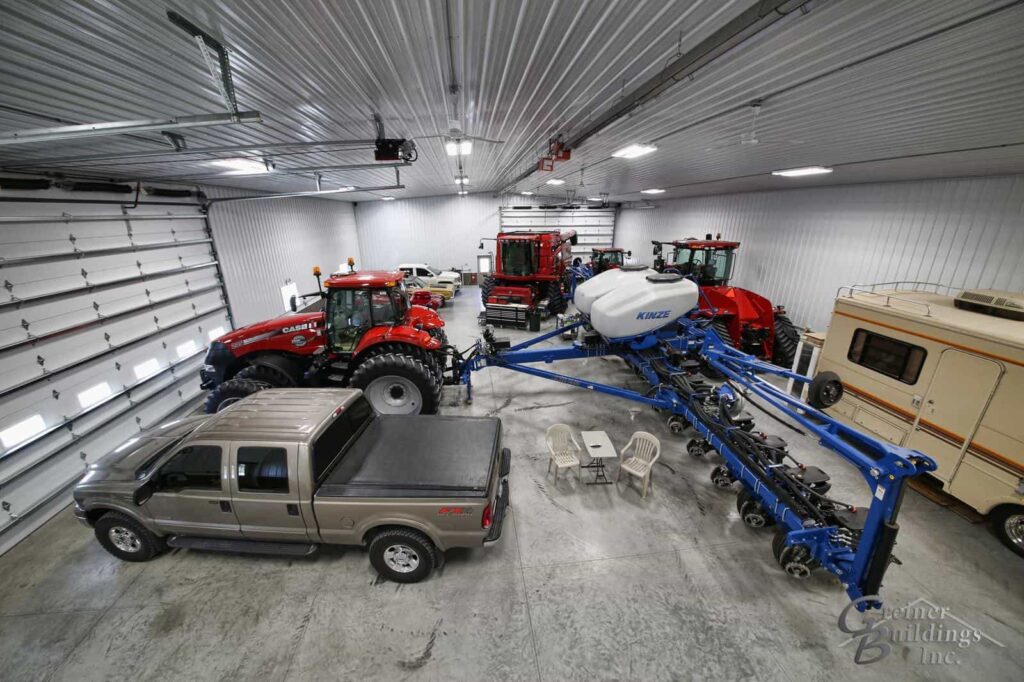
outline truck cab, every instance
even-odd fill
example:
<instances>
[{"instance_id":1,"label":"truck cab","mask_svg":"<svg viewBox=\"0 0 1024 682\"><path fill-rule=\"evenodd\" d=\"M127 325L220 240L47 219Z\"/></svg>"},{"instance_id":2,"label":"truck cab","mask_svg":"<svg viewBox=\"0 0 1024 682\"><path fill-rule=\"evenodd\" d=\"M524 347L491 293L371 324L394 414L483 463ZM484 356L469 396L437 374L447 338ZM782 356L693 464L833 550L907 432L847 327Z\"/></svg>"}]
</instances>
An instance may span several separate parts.
<instances>
[{"instance_id":1,"label":"truck cab","mask_svg":"<svg viewBox=\"0 0 1024 682\"><path fill-rule=\"evenodd\" d=\"M310 554L321 544L367 545L373 567L384 577L401 583L424 579L440 560L440 554L451 547L476 547L498 540L508 500L509 451L501 445L501 421L491 418L378 415L361 391L349 389L274 389L259 392L218 413L171 422L139 434L90 467L73 492L76 516L94 529L99 543L116 557L133 562L152 559L168 546L251 553Z\"/></svg>"}]
</instances>

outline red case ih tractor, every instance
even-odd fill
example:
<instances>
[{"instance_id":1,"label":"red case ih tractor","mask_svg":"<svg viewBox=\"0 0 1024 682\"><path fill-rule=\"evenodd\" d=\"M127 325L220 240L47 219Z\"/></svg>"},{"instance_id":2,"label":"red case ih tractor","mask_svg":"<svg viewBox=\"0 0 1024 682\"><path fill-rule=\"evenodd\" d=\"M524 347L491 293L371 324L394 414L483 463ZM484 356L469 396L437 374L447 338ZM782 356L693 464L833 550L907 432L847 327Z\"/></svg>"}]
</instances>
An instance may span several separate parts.
<instances>
[{"instance_id":1,"label":"red case ih tractor","mask_svg":"<svg viewBox=\"0 0 1024 682\"><path fill-rule=\"evenodd\" d=\"M625 258L631 256L631 252L625 252L621 247L596 247L592 249L591 260L586 264L590 271L590 276L600 274L606 270L619 268L625 263ZM583 265L581 258L576 258L573 262L574 268Z\"/></svg>"},{"instance_id":2,"label":"red case ih tractor","mask_svg":"<svg viewBox=\"0 0 1024 682\"><path fill-rule=\"evenodd\" d=\"M487 324L525 326L531 321L539 322L540 304L546 299L548 312L554 315L564 312L567 308L566 294L569 283L569 269L572 258L571 246L577 244L576 231L561 232L553 230L542 232L506 232L498 233L494 273L485 278L480 287L482 300L485 306L485 319Z\"/></svg>"},{"instance_id":3,"label":"red case ih tractor","mask_svg":"<svg viewBox=\"0 0 1024 682\"><path fill-rule=\"evenodd\" d=\"M324 298L322 311L289 314L234 330L211 343L200 375L202 388L210 390L205 406L207 412L216 412L250 394L269 387L291 387L350 386L362 389L377 411L388 414L436 413L444 380L447 340L442 319L431 309L410 305L402 282L404 273L376 271L331 275L320 288L320 271L315 268L319 291L310 295Z\"/></svg>"},{"instance_id":4,"label":"red case ih tractor","mask_svg":"<svg viewBox=\"0 0 1024 682\"><path fill-rule=\"evenodd\" d=\"M703 294L700 300L701 309L710 313L712 306L717 312L712 324L719 337L739 349L787 368L792 366L799 341L799 333L782 306L773 306L768 299L751 291L728 285L732 272L735 251L741 242L714 240L709 233L704 240L688 239L670 242L654 242L654 270L676 272L694 279L700 286ZM669 261L662 258L663 248L667 245L674 247Z\"/></svg>"}]
</instances>

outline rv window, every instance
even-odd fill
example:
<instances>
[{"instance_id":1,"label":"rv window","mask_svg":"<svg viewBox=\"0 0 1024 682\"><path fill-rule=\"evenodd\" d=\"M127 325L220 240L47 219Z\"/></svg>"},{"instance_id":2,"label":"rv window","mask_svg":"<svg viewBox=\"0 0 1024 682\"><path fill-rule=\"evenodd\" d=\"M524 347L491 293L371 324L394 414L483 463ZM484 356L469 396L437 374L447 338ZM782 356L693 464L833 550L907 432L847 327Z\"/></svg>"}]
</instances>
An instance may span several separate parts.
<instances>
[{"instance_id":1,"label":"rv window","mask_svg":"<svg viewBox=\"0 0 1024 682\"><path fill-rule=\"evenodd\" d=\"M850 361L878 372L907 384L914 385L917 381L926 356L926 349L862 329L856 329L847 355Z\"/></svg>"}]
</instances>

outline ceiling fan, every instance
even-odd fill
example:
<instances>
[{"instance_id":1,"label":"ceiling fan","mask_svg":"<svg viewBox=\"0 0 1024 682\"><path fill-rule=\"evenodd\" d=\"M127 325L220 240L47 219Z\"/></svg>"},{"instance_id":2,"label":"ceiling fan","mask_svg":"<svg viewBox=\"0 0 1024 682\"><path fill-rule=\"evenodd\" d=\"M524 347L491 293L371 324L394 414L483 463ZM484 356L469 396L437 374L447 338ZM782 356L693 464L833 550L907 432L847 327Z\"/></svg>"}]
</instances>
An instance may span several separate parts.
<instances>
[{"instance_id":1,"label":"ceiling fan","mask_svg":"<svg viewBox=\"0 0 1024 682\"><path fill-rule=\"evenodd\" d=\"M710 151L737 146L744 146L748 147L776 145L789 145L802 144L803 140L787 139L772 139L759 136L757 132L757 122L763 106L763 99L754 99L749 105L752 114L750 130L741 134L739 140L732 141L706 147L704 151Z\"/></svg>"}]
</instances>

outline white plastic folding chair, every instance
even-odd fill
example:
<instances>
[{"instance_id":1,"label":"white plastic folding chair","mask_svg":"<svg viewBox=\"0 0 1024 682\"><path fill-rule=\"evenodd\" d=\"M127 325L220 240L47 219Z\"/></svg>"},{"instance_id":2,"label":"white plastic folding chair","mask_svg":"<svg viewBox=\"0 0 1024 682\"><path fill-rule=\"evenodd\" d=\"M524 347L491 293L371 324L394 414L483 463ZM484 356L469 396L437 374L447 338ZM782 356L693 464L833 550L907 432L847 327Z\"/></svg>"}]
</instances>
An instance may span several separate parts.
<instances>
[{"instance_id":1,"label":"white plastic folding chair","mask_svg":"<svg viewBox=\"0 0 1024 682\"><path fill-rule=\"evenodd\" d=\"M580 454L581 456L581 448L575 439L569 426L564 424L555 424L547 429L545 439L550 455L547 473L551 473L552 465L555 469L555 482L560 470L576 467L578 478L582 482Z\"/></svg>"},{"instance_id":2,"label":"white plastic folding chair","mask_svg":"<svg viewBox=\"0 0 1024 682\"><path fill-rule=\"evenodd\" d=\"M660 455L660 441L654 436L648 432L638 431L633 434L630 440L620 453L621 459L616 480L619 480L623 471L632 477L640 479L642 484L642 497L646 497L647 492L650 487L653 467Z\"/></svg>"}]
</instances>

